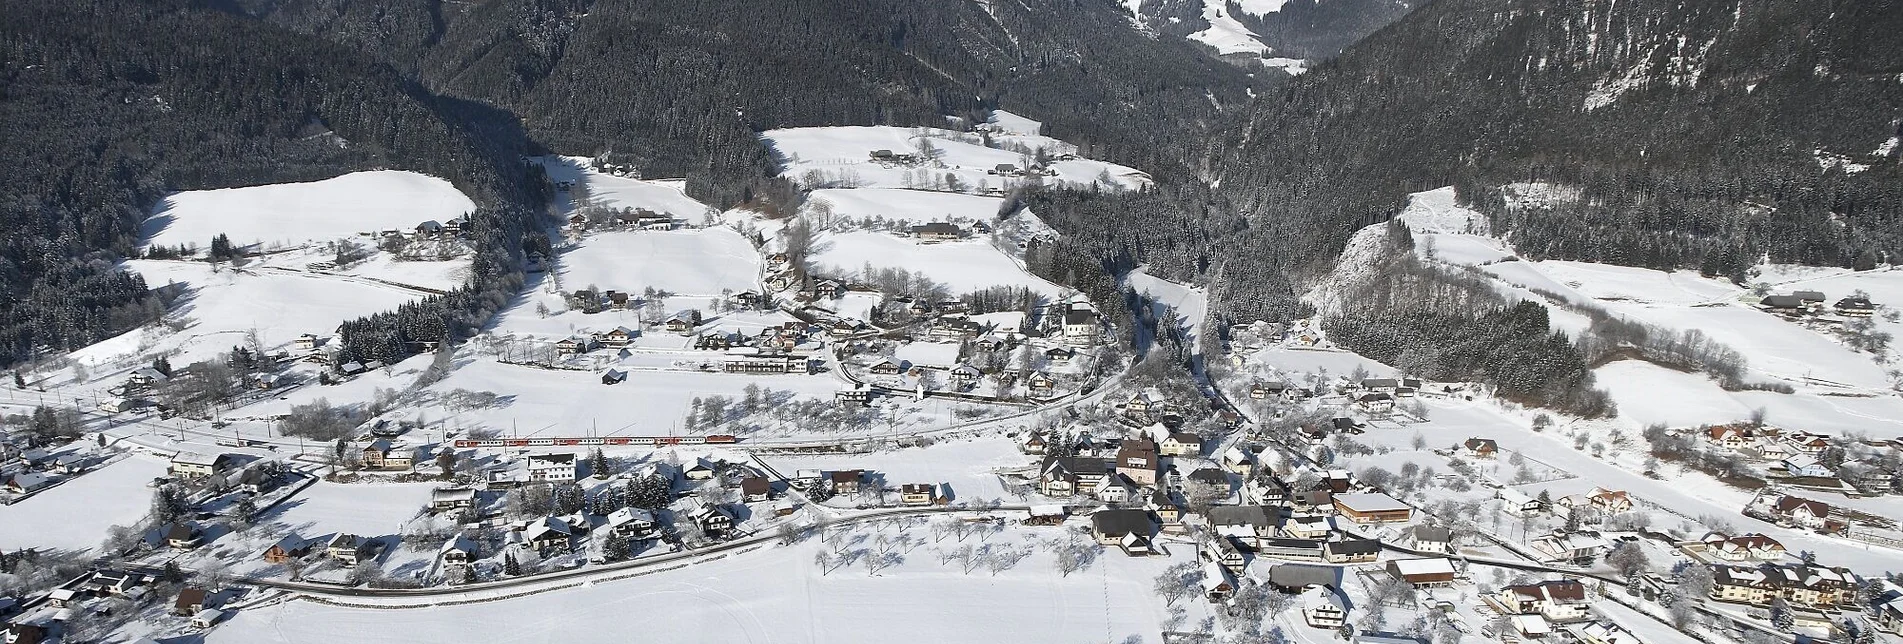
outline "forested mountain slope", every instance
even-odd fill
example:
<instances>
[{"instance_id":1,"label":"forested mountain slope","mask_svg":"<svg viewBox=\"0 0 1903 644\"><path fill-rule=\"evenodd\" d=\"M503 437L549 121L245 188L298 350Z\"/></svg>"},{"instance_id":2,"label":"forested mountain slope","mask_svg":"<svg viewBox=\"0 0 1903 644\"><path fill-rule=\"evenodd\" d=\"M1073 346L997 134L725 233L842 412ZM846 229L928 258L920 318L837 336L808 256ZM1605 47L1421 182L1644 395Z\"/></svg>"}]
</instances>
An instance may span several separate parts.
<instances>
[{"instance_id":1,"label":"forested mountain slope","mask_svg":"<svg viewBox=\"0 0 1903 644\"><path fill-rule=\"evenodd\" d=\"M1260 60L1263 56L1319 60L1337 55L1346 47L1406 14L1412 7L1422 3L1397 0L1154 0L1130 0L1137 20L1147 28L1159 34L1202 42L1239 36L1266 48L1266 52L1232 52L1229 59L1251 68L1250 59ZM1212 16L1219 16L1228 22L1212 30Z\"/></svg>"},{"instance_id":2,"label":"forested mountain slope","mask_svg":"<svg viewBox=\"0 0 1903 644\"><path fill-rule=\"evenodd\" d=\"M0 149L0 172L7 177L0 207L0 337L0 365L26 358L38 349L65 350L96 341L153 318L163 308L138 277L114 269L116 258L136 252L139 223L156 200L175 190L316 179L372 167L408 168L447 177L486 208L477 218L498 235L516 226L499 215L529 202L517 157L524 141L507 116L466 102L440 100L347 47L325 43L181 2L118 0L51 2L0 0L0 129L9 139ZM516 244L496 244L506 256L478 259L478 274L507 273L507 255Z\"/></svg>"},{"instance_id":3,"label":"forested mountain slope","mask_svg":"<svg viewBox=\"0 0 1903 644\"><path fill-rule=\"evenodd\" d=\"M1193 150L1181 144L1185 134L1207 128L1224 109L1241 109L1251 81L1241 70L1212 59L1182 40L1156 38L1135 29L1122 6L1108 0L1029 0L1018 2L835 0L825 2L509 0L453 4L434 0L250 0L233 10L379 53L438 92L488 103L518 113L533 139L561 153L620 154L652 176L687 176L690 194L725 205L747 199L769 173L770 160L754 138L759 131L789 126L862 124L943 125L947 115L980 119L985 108L1002 107L1045 120L1050 134L1082 145L1083 153L1148 169L1182 167Z\"/></svg>"},{"instance_id":4,"label":"forested mountain slope","mask_svg":"<svg viewBox=\"0 0 1903 644\"><path fill-rule=\"evenodd\" d=\"M1903 104L1903 8L1895 2L1782 0L1529 2L1502 0L1443 0L1428 5L1261 101L1250 123L1211 146L1220 200L1249 223L1247 233L1229 238L1223 300L1237 320L1271 309L1282 274L1314 275L1334 260L1351 234L1397 210L1405 193L1453 183L1528 255L1570 258L1735 275L1759 259L1848 266L1893 256L1903 243L1903 179L1894 143ZM1561 198L1509 204L1499 187L1512 182L1559 183Z\"/></svg>"}]
</instances>

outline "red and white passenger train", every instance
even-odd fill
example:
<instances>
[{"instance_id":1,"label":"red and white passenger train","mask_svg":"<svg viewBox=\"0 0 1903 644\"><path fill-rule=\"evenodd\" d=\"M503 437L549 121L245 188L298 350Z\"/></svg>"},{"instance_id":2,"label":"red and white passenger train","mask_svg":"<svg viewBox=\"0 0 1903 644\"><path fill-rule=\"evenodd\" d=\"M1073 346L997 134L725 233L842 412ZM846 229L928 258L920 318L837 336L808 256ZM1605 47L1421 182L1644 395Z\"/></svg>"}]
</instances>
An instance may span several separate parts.
<instances>
[{"instance_id":1,"label":"red and white passenger train","mask_svg":"<svg viewBox=\"0 0 1903 644\"><path fill-rule=\"evenodd\" d=\"M620 436L598 437L547 437L525 438L469 439L454 440L453 445L458 448L556 447L563 446L621 446L625 445L646 446L696 445L709 444L733 444L738 442L738 438L732 435L709 435L705 436Z\"/></svg>"}]
</instances>

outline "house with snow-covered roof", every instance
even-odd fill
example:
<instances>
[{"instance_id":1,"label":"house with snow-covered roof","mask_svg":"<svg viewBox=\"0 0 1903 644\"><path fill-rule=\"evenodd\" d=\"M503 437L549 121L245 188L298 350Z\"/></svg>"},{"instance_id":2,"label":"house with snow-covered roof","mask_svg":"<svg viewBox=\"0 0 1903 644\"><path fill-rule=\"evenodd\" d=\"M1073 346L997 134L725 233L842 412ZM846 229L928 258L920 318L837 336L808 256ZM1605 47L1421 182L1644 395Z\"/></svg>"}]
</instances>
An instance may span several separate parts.
<instances>
[{"instance_id":1,"label":"house with snow-covered roof","mask_svg":"<svg viewBox=\"0 0 1903 644\"><path fill-rule=\"evenodd\" d=\"M1299 599L1304 620L1311 628L1330 629L1340 628L1346 623L1347 608L1336 589L1326 586L1317 586L1304 590Z\"/></svg>"},{"instance_id":2,"label":"house with snow-covered roof","mask_svg":"<svg viewBox=\"0 0 1903 644\"><path fill-rule=\"evenodd\" d=\"M1781 463L1789 476L1795 477L1834 478L1834 472L1815 457L1809 454L1800 453L1785 458Z\"/></svg>"},{"instance_id":3,"label":"house with snow-covered roof","mask_svg":"<svg viewBox=\"0 0 1903 644\"><path fill-rule=\"evenodd\" d=\"M1732 536L1719 532L1709 532L1699 540L1706 546L1705 552L1709 557L1728 562L1761 561L1780 561L1786 552L1785 547L1775 539L1759 533L1754 533Z\"/></svg>"},{"instance_id":4,"label":"house with snow-covered roof","mask_svg":"<svg viewBox=\"0 0 1903 644\"><path fill-rule=\"evenodd\" d=\"M1607 549L1607 542L1596 534L1580 532L1567 533L1558 532L1533 539L1528 545L1549 562L1566 561L1587 561L1595 558L1603 551Z\"/></svg>"},{"instance_id":5,"label":"house with snow-covered roof","mask_svg":"<svg viewBox=\"0 0 1903 644\"><path fill-rule=\"evenodd\" d=\"M1538 614L1551 622L1564 622L1583 620L1589 616L1591 604L1583 584L1576 580L1550 580L1537 583L1506 586L1487 600L1507 615Z\"/></svg>"}]
</instances>

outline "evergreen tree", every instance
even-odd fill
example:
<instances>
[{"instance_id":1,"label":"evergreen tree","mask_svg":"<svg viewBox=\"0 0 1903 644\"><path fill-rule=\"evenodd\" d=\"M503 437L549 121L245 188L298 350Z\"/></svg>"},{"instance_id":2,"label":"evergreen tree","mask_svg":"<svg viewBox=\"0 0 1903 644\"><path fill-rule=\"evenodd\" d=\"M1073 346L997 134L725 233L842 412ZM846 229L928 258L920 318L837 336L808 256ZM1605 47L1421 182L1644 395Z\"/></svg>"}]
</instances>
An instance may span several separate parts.
<instances>
[{"instance_id":1,"label":"evergreen tree","mask_svg":"<svg viewBox=\"0 0 1903 644\"><path fill-rule=\"evenodd\" d=\"M150 513L154 522L161 526L169 524L177 520L185 512L184 502L181 491L174 486L166 485L155 490L150 509Z\"/></svg>"},{"instance_id":2,"label":"evergreen tree","mask_svg":"<svg viewBox=\"0 0 1903 644\"><path fill-rule=\"evenodd\" d=\"M671 486L666 480L656 474L632 478L627 485L625 499L629 507L653 511L666 508L673 501Z\"/></svg>"},{"instance_id":3,"label":"evergreen tree","mask_svg":"<svg viewBox=\"0 0 1903 644\"><path fill-rule=\"evenodd\" d=\"M589 459L589 465L592 476L597 479L607 479L612 473L609 461L601 449L597 448L591 452Z\"/></svg>"},{"instance_id":4,"label":"evergreen tree","mask_svg":"<svg viewBox=\"0 0 1903 644\"><path fill-rule=\"evenodd\" d=\"M505 553L503 565L503 571L505 576L514 577L522 575L520 565L514 557L512 553Z\"/></svg>"},{"instance_id":5,"label":"evergreen tree","mask_svg":"<svg viewBox=\"0 0 1903 644\"><path fill-rule=\"evenodd\" d=\"M554 513L562 515L567 515L577 513L583 509L585 493L578 483L570 482L563 482L555 485L551 490Z\"/></svg>"},{"instance_id":6,"label":"evergreen tree","mask_svg":"<svg viewBox=\"0 0 1903 644\"><path fill-rule=\"evenodd\" d=\"M257 515L258 509L255 503L249 495L240 500L236 506L234 514L238 522L243 525L249 525L255 522Z\"/></svg>"}]
</instances>

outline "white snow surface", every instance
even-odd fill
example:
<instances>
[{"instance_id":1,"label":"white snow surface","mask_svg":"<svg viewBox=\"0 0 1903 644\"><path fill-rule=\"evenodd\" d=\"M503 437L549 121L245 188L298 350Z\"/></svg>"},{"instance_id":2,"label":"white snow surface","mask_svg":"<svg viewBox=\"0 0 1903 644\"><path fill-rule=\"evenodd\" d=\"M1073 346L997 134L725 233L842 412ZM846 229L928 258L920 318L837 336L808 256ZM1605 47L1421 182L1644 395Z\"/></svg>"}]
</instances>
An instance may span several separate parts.
<instances>
[{"instance_id":1,"label":"white snow surface","mask_svg":"<svg viewBox=\"0 0 1903 644\"><path fill-rule=\"evenodd\" d=\"M1130 287L1137 292L1146 294L1160 305L1175 310L1182 325L1187 346L1196 346L1200 326L1207 314L1207 302L1203 289L1166 280L1149 275L1140 268L1130 272L1127 277Z\"/></svg>"},{"instance_id":2,"label":"white snow surface","mask_svg":"<svg viewBox=\"0 0 1903 644\"><path fill-rule=\"evenodd\" d=\"M108 526L131 525L145 517L150 508L151 492L146 486L153 478L164 475L167 468L166 460L154 456L135 454L88 472L12 505L0 506L0 550L14 552L24 548L86 550L98 547L106 537Z\"/></svg>"},{"instance_id":3,"label":"white snow surface","mask_svg":"<svg viewBox=\"0 0 1903 644\"><path fill-rule=\"evenodd\" d=\"M616 208L643 208L667 214L691 224L698 224L715 212L711 207L686 195L678 181L642 180L594 171L587 157L546 156L536 158L552 180L574 182L585 187L587 198L596 204Z\"/></svg>"},{"instance_id":4,"label":"white snow surface","mask_svg":"<svg viewBox=\"0 0 1903 644\"><path fill-rule=\"evenodd\" d=\"M1032 136L1040 135L1043 126L1042 122L1035 120L1003 110L994 110L988 118L988 122L999 128L1004 132L1017 135Z\"/></svg>"},{"instance_id":5,"label":"white snow surface","mask_svg":"<svg viewBox=\"0 0 1903 644\"><path fill-rule=\"evenodd\" d=\"M828 203L836 216L856 219L881 218L920 223L958 218L988 221L994 218L1003 202L1002 198L955 193L908 189L880 188L862 188L858 189L822 189L811 191L808 199Z\"/></svg>"},{"instance_id":6,"label":"white snow surface","mask_svg":"<svg viewBox=\"0 0 1903 644\"><path fill-rule=\"evenodd\" d=\"M1292 76L1300 75L1308 71L1308 61L1304 59L1270 56L1261 59L1262 64L1268 67L1281 69Z\"/></svg>"},{"instance_id":7,"label":"white snow surface","mask_svg":"<svg viewBox=\"0 0 1903 644\"><path fill-rule=\"evenodd\" d=\"M725 228L663 231L612 231L589 234L577 247L562 254L559 265L564 283L578 289L593 284L600 288L640 293L648 286L687 296L715 296L727 289L737 292L756 289L761 262L758 252L738 232Z\"/></svg>"},{"instance_id":8,"label":"white snow surface","mask_svg":"<svg viewBox=\"0 0 1903 644\"><path fill-rule=\"evenodd\" d=\"M1412 233L1442 233L1486 235L1490 229L1486 215L1459 205L1455 189L1450 186L1433 190L1410 194L1408 205L1398 216Z\"/></svg>"},{"instance_id":9,"label":"white snow surface","mask_svg":"<svg viewBox=\"0 0 1903 644\"><path fill-rule=\"evenodd\" d=\"M869 577L861 566L822 574L814 562L821 541L813 538L794 546L765 548L633 578L553 591L502 601L399 610L350 608L296 601L240 612L224 625L206 634L207 644L277 642L282 644L327 643L345 639L362 644L428 644L476 641L526 641L589 644L627 641L630 615L639 615L640 631L683 642L767 642L801 644L913 641L922 633L954 634L959 641L1068 642L1087 635L1087 641L1117 641L1158 632L1166 611L1151 593L1151 579L1171 562L1192 560L1187 548L1175 557L1127 558L1113 550L1102 553L1089 569L1063 577L1054 572L1053 554L1042 548L1013 568L995 576L981 570L965 576L955 564L939 564L928 545L906 556L904 563ZM1058 530L1014 530L1030 540L1057 536Z\"/></svg>"},{"instance_id":10,"label":"white snow surface","mask_svg":"<svg viewBox=\"0 0 1903 644\"><path fill-rule=\"evenodd\" d=\"M270 243L295 243L352 236L359 232L393 229L408 230L425 220L448 221L475 210L475 204L446 180L408 171L365 171L319 181L182 192L166 197L142 227L148 245L194 244L203 249L217 233L227 234L235 244Z\"/></svg>"},{"instance_id":11,"label":"white snow surface","mask_svg":"<svg viewBox=\"0 0 1903 644\"><path fill-rule=\"evenodd\" d=\"M255 329L266 350L280 350L304 332L327 336L343 321L387 310L428 294L422 292L367 280L321 274L263 269L217 269L204 262L129 260L124 267L142 275L152 287L175 283L186 285L188 294L177 302L167 318L187 321L184 330L174 333L162 326L143 327L74 352L73 359L91 365L104 365L131 355L178 350L169 360L181 365L208 358L245 343L245 335Z\"/></svg>"},{"instance_id":12,"label":"white snow surface","mask_svg":"<svg viewBox=\"0 0 1903 644\"><path fill-rule=\"evenodd\" d=\"M1190 38L1216 48L1221 55L1248 53L1262 53L1270 49L1259 37L1234 18L1229 16L1225 0L1204 0L1203 17L1210 25L1207 29L1191 34Z\"/></svg>"},{"instance_id":13,"label":"white snow surface","mask_svg":"<svg viewBox=\"0 0 1903 644\"><path fill-rule=\"evenodd\" d=\"M998 164L1011 164L1021 169L1031 165L1029 155L1006 149L986 147L980 135L928 127L858 126L827 126L770 130L762 134L782 163L782 175L810 187L845 187L930 188L918 181L937 182L948 174L956 176L964 192L1006 188L1023 182L1025 178L990 174ZM1058 174L1041 178L1044 183L1089 186L1108 174L1108 189L1134 189L1152 182L1147 174L1132 168L1106 162L1080 158L1048 164ZM1015 134L993 135L994 145L1014 144L1029 149L1043 148L1054 155L1076 153L1076 146L1050 137ZM928 146L935 158L916 167L875 162L868 156L875 150L889 150L897 154L917 154L921 145Z\"/></svg>"},{"instance_id":14,"label":"white snow surface","mask_svg":"<svg viewBox=\"0 0 1903 644\"><path fill-rule=\"evenodd\" d=\"M601 435L664 435L687 433L679 427L694 398L719 395L739 400L748 384L757 384L783 398L787 395L828 400L841 385L838 380L797 375L736 374L629 369L627 381L613 386L602 385L599 372L541 369L480 359L455 370L448 379L431 388L440 393L460 388L475 391L492 391L510 397L506 406L455 413L453 422L460 427L485 426L523 436L566 436L591 430ZM431 417L444 418L453 412L443 409L431 409ZM695 352L695 358L718 359L719 353Z\"/></svg>"},{"instance_id":15,"label":"white snow surface","mask_svg":"<svg viewBox=\"0 0 1903 644\"><path fill-rule=\"evenodd\" d=\"M1016 259L981 239L921 244L888 234L856 231L821 236L813 260L817 266L828 267L835 273L857 273L868 263L878 267L901 267L945 284L955 293L963 293L995 285L1024 286L1047 296L1055 297L1064 290L1060 287L1026 272Z\"/></svg>"},{"instance_id":16,"label":"white snow surface","mask_svg":"<svg viewBox=\"0 0 1903 644\"><path fill-rule=\"evenodd\" d=\"M431 492L437 485L432 483L362 483L340 484L319 480L267 516L269 520L285 524L294 533L309 539L337 533L346 533L371 538L398 534L401 524L421 513L429 503Z\"/></svg>"}]
</instances>

